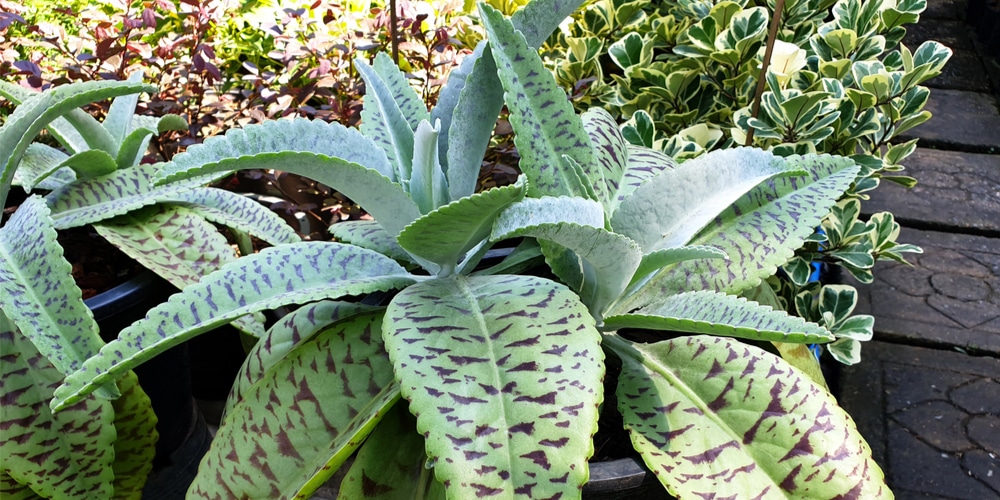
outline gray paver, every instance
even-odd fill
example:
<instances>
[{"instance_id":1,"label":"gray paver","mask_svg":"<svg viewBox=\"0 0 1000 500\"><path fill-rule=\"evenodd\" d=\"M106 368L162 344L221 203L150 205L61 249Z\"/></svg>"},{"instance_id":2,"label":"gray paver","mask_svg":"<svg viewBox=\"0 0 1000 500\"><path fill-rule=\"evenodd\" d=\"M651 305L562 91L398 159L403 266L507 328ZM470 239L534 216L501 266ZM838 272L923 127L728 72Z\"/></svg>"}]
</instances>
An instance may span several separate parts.
<instances>
[{"instance_id":1,"label":"gray paver","mask_svg":"<svg viewBox=\"0 0 1000 500\"><path fill-rule=\"evenodd\" d=\"M903 173L917 179L919 184L910 190L892 182L884 182L871 193L871 199L862 203L862 209L868 214L883 211L891 211L899 222L905 225L907 221L938 227L946 227L1000 233L1000 155L965 153L918 148L904 163L906 169Z\"/></svg>"},{"instance_id":2,"label":"gray paver","mask_svg":"<svg viewBox=\"0 0 1000 500\"><path fill-rule=\"evenodd\" d=\"M985 65L975 50L973 39L975 34L962 20L935 20L908 26L907 33L901 43L914 52L924 42L930 40L936 41L952 49L953 54L940 75L922 84L934 88L963 90L978 92L990 92L990 85Z\"/></svg>"},{"instance_id":3,"label":"gray paver","mask_svg":"<svg viewBox=\"0 0 1000 500\"><path fill-rule=\"evenodd\" d=\"M897 241L915 244L923 248L924 254L907 254L912 267L893 262L880 261L874 270L875 280L870 286L853 283L858 289L859 303L855 313L874 315L877 338L903 342L952 346L1000 355L1000 240L985 237L924 231L903 228Z\"/></svg>"},{"instance_id":4,"label":"gray paver","mask_svg":"<svg viewBox=\"0 0 1000 500\"><path fill-rule=\"evenodd\" d=\"M920 138L922 145L945 149L985 153L1000 153L1000 111L995 98L989 94L947 89L933 89L925 107L934 116L931 120L904 133L904 138Z\"/></svg>"},{"instance_id":5,"label":"gray paver","mask_svg":"<svg viewBox=\"0 0 1000 500\"><path fill-rule=\"evenodd\" d=\"M883 468L890 487L899 498L950 498L969 499L996 498L1000 493L1000 458L994 450L1000 432L997 414L977 409L968 410L970 392L1000 382L1000 359L969 356L961 353L877 342L864 344L861 364L842 369L840 402L856 421L859 430L872 447L874 458ZM988 391L980 397L989 398Z\"/></svg>"}]
</instances>

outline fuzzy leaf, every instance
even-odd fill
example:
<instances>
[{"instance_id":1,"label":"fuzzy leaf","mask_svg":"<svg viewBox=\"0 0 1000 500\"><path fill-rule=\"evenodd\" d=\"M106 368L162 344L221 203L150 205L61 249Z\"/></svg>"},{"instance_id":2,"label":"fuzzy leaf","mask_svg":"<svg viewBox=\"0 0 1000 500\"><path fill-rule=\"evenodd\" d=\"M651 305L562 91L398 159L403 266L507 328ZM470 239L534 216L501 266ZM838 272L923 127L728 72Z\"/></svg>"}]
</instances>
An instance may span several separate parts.
<instances>
[{"instance_id":1,"label":"fuzzy leaf","mask_svg":"<svg viewBox=\"0 0 1000 500\"><path fill-rule=\"evenodd\" d=\"M401 103L396 101L394 93L387 83L377 71L366 63L362 58L358 56L353 63L365 83L366 91L360 129L364 136L375 143L386 155L393 169L394 175L390 175L390 179L396 179L405 186L410 181L415 127L410 126L408 119L400 108Z\"/></svg>"},{"instance_id":2,"label":"fuzzy leaf","mask_svg":"<svg viewBox=\"0 0 1000 500\"><path fill-rule=\"evenodd\" d=\"M419 123L430 119L430 114L423 100L409 83L406 76L388 54L384 52L377 53L372 67L391 94L393 100L397 105L400 111L412 130L416 130Z\"/></svg>"},{"instance_id":3,"label":"fuzzy leaf","mask_svg":"<svg viewBox=\"0 0 1000 500\"><path fill-rule=\"evenodd\" d=\"M480 4L480 16L489 35L492 54L499 69L498 74L505 90L505 100L510 111L509 119L515 132L515 143L521 156L519 167L529 178L529 197L566 195L588 197L584 182L563 160L563 155L569 156L582 166L587 175L594 175L596 167L588 138L580 120L562 89L557 86L551 74L544 66L536 50L529 47L525 39L500 12L485 4Z\"/></svg>"},{"instance_id":4,"label":"fuzzy leaf","mask_svg":"<svg viewBox=\"0 0 1000 500\"><path fill-rule=\"evenodd\" d=\"M525 193L525 184L522 178L515 184L488 190L453 202L421 217L405 228L397 238L399 245L413 255L431 261L445 268L453 268L466 253L488 237L498 214L508 206L524 197Z\"/></svg>"},{"instance_id":5,"label":"fuzzy leaf","mask_svg":"<svg viewBox=\"0 0 1000 500\"><path fill-rule=\"evenodd\" d=\"M117 382L122 396L113 402L115 436L114 447L114 461L113 465L115 498L126 499L141 499L142 491L152 470L158 436L156 429L157 418L152 408L150 399L143 391L135 374L130 371Z\"/></svg>"},{"instance_id":6,"label":"fuzzy leaf","mask_svg":"<svg viewBox=\"0 0 1000 500\"><path fill-rule=\"evenodd\" d=\"M243 398L225 417L209 452L202 461L188 495L199 498L291 498L300 495L305 498L333 473L364 439L384 413L399 397L391 366L380 339L382 311L375 311L338 322L291 349L272 365L263 376L246 391Z\"/></svg>"},{"instance_id":7,"label":"fuzzy leaf","mask_svg":"<svg viewBox=\"0 0 1000 500\"><path fill-rule=\"evenodd\" d=\"M797 173L780 158L761 150L739 148L712 152L684 163L667 171L640 186L632 195L625 199L611 221L615 231L630 237L640 245L645 253L665 248L678 247L687 243L703 227L753 187L770 178Z\"/></svg>"},{"instance_id":8,"label":"fuzzy leaf","mask_svg":"<svg viewBox=\"0 0 1000 500\"><path fill-rule=\"evenodd\" d=\"M53 120L46 126L46 130L70 153L74 153L89 149L87 142L67 119L60 117ZM10 82L0 80L0 95L6 98L16 106L39 93ZM89 119L88 129L104 131L99 122L81 109L73 109L66 114L71 115L76 115L78 119L73 122L80 124ZM106 142L111 143L113 139L107 133ZM19 168L24 168L22 164Z\"/></svg>"},{"instance_id":9,"label":"fuzzy leaf","mask_svg":"<svg viewBox=\"0 0 1000 500\"><path fill-rule=\"evenodd\" d=\"M68 176L63 173L62 178L67 178L71 181L76 178L76 174L70 169L61 166L69 156L59 150L41 143L32 143L25 152L13 179L13 184L22 186L27 193L37 187L44 189L53 189L45 186L45 181L62 170L62 172L69 172ZM58 187L65 184L63 181L54 186L50 182L49 186Z\"/></svg>"},{"instance_id":10,"label":"fuzzy leaf","mask_svg":"<svg viewBox=\"0 0 1000 500\"><path fill-rule=\"evenodd\" d=\"M202 277L218 269L224 264L234 261L237 257L236 253L216 227L203 219L198 213L183 207L156 207L144 213L134 212L115 219L111 222L94 225L99 234L148 269L153 271L179 289L198 282Z\"/></svg>"},{"instance_id":11,"label":"fuzzy leaf","mask_svg":"<svg viewBox=\"0 0 1000 500\"><path fill-rule=\"evenodd\" d=\"M689 246L677 247L658 250L643 256L640 264L633 275L632 282L633 283L653 272L672 264L687 260L700 259L729 259L728 255L724 252L714 247L691 245Z\"/></svg>"},{"instance_id":12,"label":"fuzzy leaf","mask_svg":"<svg viewBox=\"0 0 1000 500\"><path fill-rule=\"evenodd\" d=\"M339 322L364 314L370 314L383 309L379 307L347 302L333 301L321 301L303 306L285 316L267 331L249 352L234 383L226 405L226 414L241 400L246 392L263 377L268 370L282 359L291 351L311 339L319 332Z\"/></svg>"},{"instance_id":13,"label":"fuzzy leaf","mask_svg":"<svg viewBox=\"0 0 1000 500\"><path fill-rule=\"evenodd\" d=\"M711 291L697 291L675 295L633 313L605 318L605 327L610 329L631 328L673 331L785 342L808 343L830 342L834 337L827 329L781 311L740 298Z\"/></svg>"},{"instance_id":14,"label":"fuzzy leaf","mask_svg":"<svg viewBox=\"0 0 1000 500\"><path fill-rule=\"evenodd\" d=\"M0 231L0 308L51 362L60 373L66 374L78 369L85 360L97 353L103 344L98 334L98 327L90 311L83 302L82 293L72 279L71 264L63 258L62 248L56 240L57 235L51 224L47 208L39 196L31 196L24 202ZM116 393L110 385L103 391L108 398Z\"/></svg>"},{"instance_id":15,"label":"fuzzy leaf","mask_svg":"<svg viewBox=\"0 0 1000 500\"><path fill-rule=\"evenodd\" d=\"M141 126L135 126L151 120L144 120L147 116L132 116L132 129L121 142L116 159L119 168L128 168L139 164L148 146L151 137L169 130L179 130L184 131L188 130L188 123L178 115L169 114Z\"/></svg>"},{"instance_id":16,"label":"fuzzy leaf","mask_svg":"<svg viewBox=\"0 0 1000 500\"><path fill-rule=\"evenodd\" d=\"M424 438L416 430L416 420L401 404L395 406L376 427L360 449L348 473L340 485L338 499L347 500L445 500L445 487L433 478L433 469L426 468L427 457L424 451Z\"/></svg>"},{"instance_id":17,"label":"fuzzy leaf","mask_svg":"<svg viewBox=\"0 0 1000 500\"><path fill-rule=\"evenodd\" d=\"M676 161L666 154L647 148L629 144L627 148L628 152L628 162L624 171L622 181L619 183L609 216L613 215L618 209L623 201L648 180L659 175L666 170L670 170L676 167Z\"/></svg>"},{"instance_id":18,"label":"fuzzy leaf","mask_svg":"<svg viewBox=\"0 0 1000 500\"><path fill-rule=\"evenodd\" d=\"M92 149L76 153L66 159L55 168L68 167L74 171L77 179L87 179L104 175L114 172L117 168L117 164L114 158L106 152L98 149Z\"/></svg>"},{"instance_id":19,"label":"fuzzy leaf","mask_svg":"<svg viewBox=\"0 0 1000 500\"><path fill-rule=\"evenodd\" d=\"M695 290L712 290L734 293L757 285L763 279L774 274L778 266L787 261L815 229L839 196L851 185L859 169L849 158L825 156L786 157L792 168L802 168L808 172L807 177L776 178L759 185L725 210L692 240L691 244L713 246L727 253L730 260L696 260L686 261L657 274L620 306L620 311L627 312L668 295Z\"/></svg>"},{"instance_id":20,"label":"fuzzy leaf","mask_svg":"<svg viewBox=\"0 0 1000 500\"><path fill-rule=\"evenodd\" d=\"M382 333L403 393L418 421L418 431L426 437L426 449L438 480L447 486L450 498L471 498L504 493L505 497L542 498L577 495L588 474L586 459L593 451L591 436L596 429L597 407L602 400L603 354L593 320L573 293L560 285L540 278L517 276L453 277L422 282L398 293L388 307Z\"/></svg>"},{"instance_id":21,"label":"fuzzy leaf","mask_svg":"<svg viewBox=\"0 0 1000 500\"><path fill-rule=\"evenodd\" d=\"M400 288L415 282L397 263L377 253L348 245L323 242L304 242L272 247L232 262L150 310L146 317L121 331L118 337L85 363L81 369L68 376L64 385L56 391L52 406L57 409L78 400L81 395L91 392L97 384L102 384L161 352L194 336L245 315L285 305Z\"/></svg>"},{"instance_id":22,"label":"fuzzy leaf","mask_svg":"<svg viewBox=\"0 0 1000 500\"><path fill-rule=\"evenodd\" d=\"M396 238L389 234L375 220L349 220L336 223L330 226L329 231L336 239L342 242L373 250L401 262L412 262L413 258L397 243Z\"/></svg>"},{"instance_id":23,"label":"fuzzy leaf","mask_svg":"<svg viewBox=\"0 0 1000 500\"><path fill-rule=\"evenodd\" d=\"M0 311L0 396L3 402L0 424L3 432L0 449L3 459L0 469L18 483L28 485L41 495L51 498L87 500L97 498L111 498L112 493L115 429L113 423L114 414L110 402L91 396L53 416L46 405L63 376Z\"/></svg>"},{"instance_id":24,"label":"fuzzy leaf","mask_svg":"<svg viewBox=\"0 0 1000 500\"><path fill-rule=\"evenodd\" d=\"M115 81L90 81L57 86L48 91L40 93L22 102L0 127L0 205L5 203L14 171L24 152L37 134L55 119L89 103L142 91L155 92L155 87L148 85ZM73 117L71 113L67 118Z\"/></svg>"},{"instance_id":25,"label":"fuzzy leaf","mask_svg":"<svg viewBox=\"0 0 1000 500\"><path fill-rule=\"evenodd\" d=\"M105 151L113 156L118 156L118 151L117 147L123 142L128 134L138 101L139 93L117 96L112 102L102 125L113 138L113 142L116 146L115 150ZM141 83L143 78L143 71L136 71L129 76L128 81L132 83Z\"/></svg>"},{"instance_id":26,"label":"fuzzy leaf","mask_svg":"<svg viewBox=\"0 0 1000 500\"><path fill-rule=\"evenodd\" d=\"M301 237L278 215L263 205L242 195L225 190L213 188L194 188L177 194L169 198L158 197L159 202L183 203L204 218L215 223L239 230L273 245L302 241Z\"/></svg>"},{"instance_id":27,"label":"fuzzy leaf","mask_svg":"<svg viewBox=\"0 0 1000 500\"><path fill-rule=\"evenodd\" d=\"M681 338L652 344L632 344L613 336L604 341L622 358L623 368L618 390L619 406L636 449L670 492L678 497L787 498L821 497L886 498L892 497L868 447L848 415L837 404L834 398L784 361L764 351L730 339L702 336Z\"/></svg>"},{"instance_id":28,"label":"fuzzy leaf","mask_svg":"<svg viewBox=\"0 0 1000 500\"><path fill-rule=\"evenodd\" d=\"M414 144L411 175L409 185L409 192L411 197L424 215L437 208L446 205L450 200L445 174L439 161L438 150L439 127L432 127L429 122L423 121L418 124L414 133Z\"/></svg>"},{"instance_id":29,"label":"fuzzy leaf","mask_svg":"<svg viewBox=\"0 0 1000 500\"><path fill-rule=\"evenodd\" d=\"M582 115L583 126L589 136L600 175L596 175L590 180L594 191L598 199L604 206L606 214L613 214L617 207L616 196L623 179L628 163L628 143L622 135L615 120L608 112L601 108L592 108Z\"/></svg>"}]
</instances>

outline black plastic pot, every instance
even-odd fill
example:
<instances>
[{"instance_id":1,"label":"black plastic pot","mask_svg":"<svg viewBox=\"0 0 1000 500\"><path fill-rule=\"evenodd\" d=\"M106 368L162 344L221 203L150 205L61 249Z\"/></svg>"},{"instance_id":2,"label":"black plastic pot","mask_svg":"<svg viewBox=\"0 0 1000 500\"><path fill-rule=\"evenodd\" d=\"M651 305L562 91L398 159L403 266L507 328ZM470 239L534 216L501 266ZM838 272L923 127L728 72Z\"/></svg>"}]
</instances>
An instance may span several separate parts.
<instances>
[{"instance_id":1,"label":"black plastic pot","mask_svg":"<svg viewBox=\"0 0 1000 500\"><path fill-rule=\"evenodd\" d=\"M152 407L158 418L157 431L159 435L154 462L154 469L146 488L152 492L180 492L179 494L155 495L143 498L183 498L183 493L194 477L193 470L181 475L180 469L191 469L192 459L195 470L199 459L207 450L211 438L196 409L191 387L191 366L187 343L172 348L139 366L134 370L144 391L150 398ZM114 340L122 329L144 316L150 308L162 302L177 289L153 273L147 271L124 283L85 301L99 325L102 338L106 341Z\"/></svg>"},{"instance_id":2,"label":"black plastic pot","mask_svg":"<svg viewBox=\"0 0 1000 500\"><path fill-rule=\"evenodd\" d=\"M586 500L618 500L631 499L654 500L666 500L675 498L666 492L655 476L637 456L616 460L590 463L590 481L584 486L582 498Z\"/></svg>"}]
</instances>

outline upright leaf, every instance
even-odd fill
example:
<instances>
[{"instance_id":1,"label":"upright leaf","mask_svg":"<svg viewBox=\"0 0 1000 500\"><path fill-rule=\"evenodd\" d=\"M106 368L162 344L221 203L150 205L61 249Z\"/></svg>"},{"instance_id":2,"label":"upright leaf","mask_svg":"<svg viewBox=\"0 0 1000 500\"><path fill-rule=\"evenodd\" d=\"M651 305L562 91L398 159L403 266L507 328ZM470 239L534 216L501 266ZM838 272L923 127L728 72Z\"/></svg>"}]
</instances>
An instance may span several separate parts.
<instances>
[{"instance_id":1,"label":"upright leaf","mask_svg":"<svg viewBox=\"0 0 1000 500\"><path fill-rule=\"evenodd\" d=\"M445 485L451 497L468 498L502 494L506 497L541 498L578 495L588 476L586 459L593 452L591 436L596 429L597 408L602 399L603 355L593 320L574 294L562 286L543 279L519 276L454 277L423 282L405 289L394 298L387 309L383 335L403 393L415 415L438 480Z\"/></svg>"},{"instance_id":2,"label":"upright leaf","mask_svg":"<svg viewBox=\"0 0 1000 500\"><path fill-rule=\"evenodd\" d=\"M365 83L366 92L362 114L361 132L384 151L395 173L390 178L396 179L406 187L410 179L414 140L414 129L400 108L401 103L396 101L392 90L379 74L361 58L355 58L355 67Z\"/></svg>"},{"instance_id":3,"label":"upright leaf","mask_svg":"<svg viewBox=\"0 0 1000 500\"><path fill-rule=\"evenodd\" d=\"M622 183L628 163L628 143L621 134L618 125L608 112L601 108L593 108L582 114L583 126L589 136L600 175L595 175L590 181L599 201L604 205L606 214L613 214L618 205L615 201L616 195Z\"/></svg>"},{"instance_id":4,"label":"upright leaf","mask_svg":"<svg viewBox=\"0 0 1000 500\"><path fill-rule=\"evenodd\" d=\"M388 54L380 51L375 58L372 67L388 90L406 122L412 130L416 130L419 123L430 119L430 114L423 100L409 83L406 76Z\"/></svg>"},{"instance_id":5,"label":"upright leaf","mask_svg":"<svg viewBox=\"0 0 1000 500\"><path fill-rule=\"evenodd\" d=\"M619 406L635 447L671 493L679 497L800 498L891 498L882 474L852 420L838 405L831 395L781 359L759 349L726 338L699 336L648 344L633 344L614 336L605 341L622 359L623 367L618 389ZM761 455L774 458L760 461Z\"/></svg>"},{"instance_id":6,"label":"upright leaf","mask_svg":"<svg viewBox=\"0 0 1000 500\"><path fill-rule=\"evenodd\" d=\"M248 389L222 422L211 449L202 462L188 495L200 498L220 497L235 498L291 498L310 493L307 484L328 478L362 441L398 396L391 365L382 345L380 333L382 312L376 311L340 321L291 349L267 369L266 373ZM382 394L387 387L388 398Z\"/></svg>"},{"instance_id":7,"label":"upright leaf","mask_svg":"<svg viewBox=\"0 0 1000 500\"><path fill-rule=\"evenodd\" d=\"M81 369L71 374L56 392L52 407L59 409L78 400L81 396L94 390L95 386L114 379L125 371L189 338L245 315L290 304L369 293L374 291L401 288L415 281L394 261L372 251L338 243L316 242L303 242L272 247L232 262L150 310L146 317L121 331L118 337L85 363Z\"/></svg>"},{"instance_id":8,"label":"upright leaf","mask_svg":"<svg viewBox=\"0 0 1000 500\"><path fill-rule=\"evenodd\" d=\"M505 90L505 99L510 112L510 120L515 132L515 142L521 156L519 166L529 179L529 196L560 195L588 197L583 182L570 167L563 162L562 155L568 155L581 165L588 175L594 175L596 169L588 138L580 121L566 95L556 84L552 76L544 66L536 50L529 47L525 39L500 12L485 4L481 4L481 17L490 37L491 51L499 69L498 74Z\"/></svg>"}]
</instances>

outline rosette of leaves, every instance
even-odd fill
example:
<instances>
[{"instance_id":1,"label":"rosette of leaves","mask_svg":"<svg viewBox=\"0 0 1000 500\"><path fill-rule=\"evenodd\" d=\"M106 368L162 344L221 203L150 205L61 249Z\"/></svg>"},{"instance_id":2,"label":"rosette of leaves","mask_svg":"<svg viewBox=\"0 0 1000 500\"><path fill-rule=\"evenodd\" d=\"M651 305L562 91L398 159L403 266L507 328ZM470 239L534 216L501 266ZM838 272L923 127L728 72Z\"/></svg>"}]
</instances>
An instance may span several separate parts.
<instances>
[{"instance_id":1,"label":"rosette of leaves","mask_svg":"<svg viewBox=\"0 0 1000 500\"><path fill-rule=\"evenodd\" d=\"M104 345L56 237L56 230L88 224L141 263L183 288L237 255L210 221L233 225L277 244L294 240L297 235L266 209L227 192L201 187L205 178L156 187L150 181L155 167L139 164L151 136L170 128L181 126L176 117L153 119L133 115L138 94L154 88L136 81L71 83L36 94L5 83L0 86L3 95L19 105L0 128L0 200L5 200L13 183L52 190L45 197L31 195L0 229L0 338L3 360L3 467L0 476L4 493L24 497L82 498L138 497L151 469L156 418L131 371L99 388L100 398L85 398L64 414L48 412L48 401L65 374L72 372ZM116 98L102 124L78 107L109 98ZM62 150L31 141L44 129L61 144ZM105 399L118 393L123 396L111 404Z\"/></svg>"},{"instance_id":2,"label":"rosette of leaves","mask_svg":"<svg viewBox=\"0 0 1000 500\"><path fill-rule=\"evenodd\" d=\"M603 391L605 352L625 362L618 396L636 447L672 493L799 493L885 495L879 471L851 421L822 387L779 357L732 337L791 343L834 340L828 329L725 293L753 287L790 256L858 170L849 160L821 157L782 159L750 149L727 151L681 168L661 153L627 144L608 115L597 111L578 117L533 50L574 6L537 0L508 20L489 6L479 7L490 40L451 78L430 122L399 71L387 64L358 65L369 89L362 132L306 121L272 122L231 132L174 158L160 173L165 181L236 168L287 168L332 185L372 212L376 222L344 232L351 243L307 242L278 246L231 263L157 307L81 367L58 390L52 405L59 410L145 359L185 339L245 314L289 304L302 306L268 331L244 364L213 447L202 463L191 495L266 498L307 496L358 450L340 490L343 498L393 498L411 494L426 498L578 498L586 479ZM477 170L486 140L468 133L492 128L496 114L471 116L495 97L507 101L526 180L476 194L456 181ZM517 236L537 241L559 281L505 271L528 250L518 250L499 266L475 271L471 265L491 242ZM645 346L615 334L625 327L663 331L664 341ZM389 293L360 302L350 299L378 291ZM420 266L424 272L409 272L397 260Z\"/></svg>"}]
</instances>

